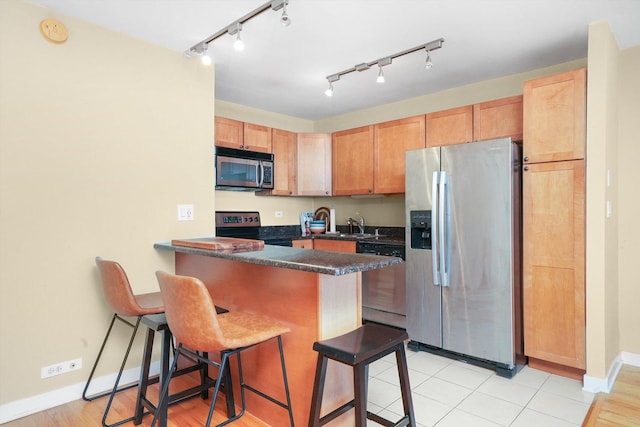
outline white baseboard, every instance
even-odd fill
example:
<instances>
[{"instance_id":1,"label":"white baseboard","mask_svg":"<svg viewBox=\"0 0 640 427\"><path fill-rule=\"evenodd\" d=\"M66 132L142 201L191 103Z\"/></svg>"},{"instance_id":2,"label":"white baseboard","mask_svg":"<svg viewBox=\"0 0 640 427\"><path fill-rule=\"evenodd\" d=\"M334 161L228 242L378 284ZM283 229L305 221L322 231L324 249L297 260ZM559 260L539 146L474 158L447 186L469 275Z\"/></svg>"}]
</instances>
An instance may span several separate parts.
<instances>
[{"instance_id":1,"label":"white baseboard","mask_svg":"<svg viewBox=\"0 0 640 427\"><path fill-rule=\"evenodd\" d=\"M620 370L624 364L640 367L640 354L629 353L627 352L621 352L616 358L611 365L605 378L592 377L585 375L583 378L583 390L592 393L600 393L598 392L610 393Z\"/></svg>"},{"instance_id":2,"label":"white baseboard","mask_svg":"<svg viewBox=\"0 0 640 427\"><path fill-rule=\"evenodd\" d=\"M83 382L38 395L1 405L0 406L0 425L4 423L64 404L81 399L85 383ZM116 379L117 374L111 374L105 376L94 378L88 391L88 395L92 395L111 390ZM124 370L120 383L125 384L133 383L138 381L140 376L140 367ZM160 363L157 361L150 364L150 375L157 375L160 371Z\"/></svg>"}]
</instances>

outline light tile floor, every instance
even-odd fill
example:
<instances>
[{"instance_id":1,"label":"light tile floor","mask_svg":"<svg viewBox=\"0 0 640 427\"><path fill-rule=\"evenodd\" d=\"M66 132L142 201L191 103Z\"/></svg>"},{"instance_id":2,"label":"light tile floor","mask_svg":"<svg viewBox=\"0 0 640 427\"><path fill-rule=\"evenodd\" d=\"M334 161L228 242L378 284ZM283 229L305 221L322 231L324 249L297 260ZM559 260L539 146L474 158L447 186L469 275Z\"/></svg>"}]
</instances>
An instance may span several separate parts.
<instances>
[{"instance_id":1,"label":"light tile floor","mask_svg":"<svg viewBox=\"0 0 640 427\"><path fill-rule=\"evenodd\" d=\"M468 426L559 427L580 426L586 415L594 395L583 391L581 382L530 368L526 366L510 380L497 376L494 371L420 351L407 350L407 356L411 388L416 421L419 427L455 427ZM371 364L369 370L368 410L396 422L403 412L395 356L392 354ZM368 427L380 426L368 419Z\"/></svg>"}]
</instances>

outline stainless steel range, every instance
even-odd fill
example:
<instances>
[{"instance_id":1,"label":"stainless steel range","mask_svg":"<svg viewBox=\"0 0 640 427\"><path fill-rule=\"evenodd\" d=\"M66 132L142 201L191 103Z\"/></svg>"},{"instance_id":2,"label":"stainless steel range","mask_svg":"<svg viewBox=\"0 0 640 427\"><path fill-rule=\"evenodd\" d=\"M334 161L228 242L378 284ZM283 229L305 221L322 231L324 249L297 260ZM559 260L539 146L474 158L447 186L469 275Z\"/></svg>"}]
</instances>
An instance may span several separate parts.
<instances>
[{"instance_id":1,"label":"stainless steel range","mask_svg":"<svg viewBox=\"0 0 640 427\"><path fill-rule=\"evenodd\" d=\"M215 211L216 236L221 237L227 237L242 238L258 240L263 240L267 245L291 246L291 238L275 237L265 238L261 237L261 226L260 213L256 211Z\"/></svg>"}]
</instances>

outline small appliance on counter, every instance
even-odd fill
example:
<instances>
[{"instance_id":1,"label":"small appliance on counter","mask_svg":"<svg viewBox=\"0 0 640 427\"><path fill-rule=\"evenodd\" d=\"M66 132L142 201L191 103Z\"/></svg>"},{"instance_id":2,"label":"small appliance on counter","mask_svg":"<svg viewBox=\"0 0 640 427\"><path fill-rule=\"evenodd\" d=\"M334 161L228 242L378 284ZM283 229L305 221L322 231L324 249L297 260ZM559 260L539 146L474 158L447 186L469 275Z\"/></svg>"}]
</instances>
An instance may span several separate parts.
<instances>
[{"instance_id":1,"label":"small appliance on counter","mask_svg":"<svg viewBox=\"0 0 640 427\"><path fill-rule=\"evenodd\" d=\"M308 211L304 212L300 212L300 223L302 236L304 236L309 235L308 231L310 223L314 220L314 212L312 211Z\"/></svg>"}]
</instances>

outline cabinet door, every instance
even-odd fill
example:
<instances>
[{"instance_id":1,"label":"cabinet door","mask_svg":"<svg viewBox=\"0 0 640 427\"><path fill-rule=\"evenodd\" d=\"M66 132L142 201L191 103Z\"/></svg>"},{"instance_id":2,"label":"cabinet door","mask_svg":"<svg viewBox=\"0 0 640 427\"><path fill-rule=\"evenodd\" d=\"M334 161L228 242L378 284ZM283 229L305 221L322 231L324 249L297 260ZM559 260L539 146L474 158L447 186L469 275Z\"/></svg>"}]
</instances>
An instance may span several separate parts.
<instances>
[{"instance_id":1,"label":"cabinet door","mask_svg":"<svg viewBox=\"0 0 640 427\"><path fill-rule=\"evenodd\" d=\"M244 149L252 151L271 153L272 151L272 135L271 128L263 126L244 122Z\"/></svg>"},{"instance_id":2,"label":"cabinet door","mask_svg":"<svg viewBox=\"0 0 640 427\"><path fill-rule=\"evenodd\" d=\"M412 117L378 124L374 128L374 192L378 194L405 193L405 151L425 148L425 115Z\"/></svg>"},{"instance_id":3,"label":"cabinet door","mask_svg":"<svg viewBox=\"0 0 640 427\"><path fill-rule=\"evenodd\" d=\"M354 241L341 240L319 239L313 239L313 249L318 250L356 253L356 242Z\"/></svg>"},{"instance_id":4,"label":"cabinet door","mask_svg":"<svg viewBox=\"0 0 640 427\"><path fill-rule=\"evenodd\" d=\"M473 141L473 107L470 105L462 107L430 113L426 115L426 146L431 147L448 145Z\"/></svg>"},{"instance_id":5,"label":"cabinet door","mask_svg":"<svg viewBox=\"0 0 640 427\"><path fill-rule=\"evenodd\" d=\"M311 239L301 239L297 240L293 240L292 243L292 247L296 248L313 249L313 240Z\"/></svg>"},{"instance_id":6,"label":"cabinet door","mask_svg":"<svg viewBox=\"0 0 640 427\"><path fill-rule=\"evenodd\" d=\"M243 122L219 117L215 117L215 145L225 147L237 149L243 149L244 133L244 129Z\"/></svg>"},{"instance_id":7,"label":"cabinet door","mask_svg":"<svg viewBox=\"0 0 640 427\"><path fill-rule=\"evenodd\" d=\"M366 126L333 133L332 138L332 172L333 196L373 194L373 126Z\"/></svg>"},{"instance_id":8,"label":"cabinet door","mask_svg":"<svg viewBox=\"0 0 640 427\"><path fill-rule=\"evenodd\" d=\"M274 187L269 194L276 195L296 195L297 191L297 142L295 133L273 128L272 133L272 149L274 156Z\"/></svg>"},{"instance_id":9,"label":"cabinet door","mask_svg":"<svg viewBox=\"0 0 640 427\"><path fill-rule=\"evenodd\" d=\"M298 182L298 195L303 196L331 196L331 138L330 134L318 133L302 133L297 135L297 142L298 160L297 164Z\"/></svg>"},{"instance_id":10,"label":"cabinet door","mask_svg":"<svg viewBox=\"0 0 640 427\"><path fill-rule=\"evenodd\" d=\"M583 160L525 165L523 175L523 297L525 354L530 357L578 369L585 369L585 181Z\"/></svg>"},{"instance_id":11,"label":"cabinet door","mask_svg":"<svg viewBox=\"0 0 640 427\"><path fill-rule=\"evenodd\" d=\"M524 102L524 118L523 161L530 163L578 159L584 159L586 118L586 69L581 69L524 82L523 92Z\"/></svg>"},{"instance_id":12,"label":"cabinet door","mask_svg":"<svg viewBox=\"0 0 640 427\"><path fill-rule=\"evenodd\" d=\"M484 140L507 137L511 137L513 141L521 141L523 137L523 96L515 96L513 97L505 98L477 104L473 106L473 112L474 128L473 132L474 140Z\"/></svg>"}]
</instances>

